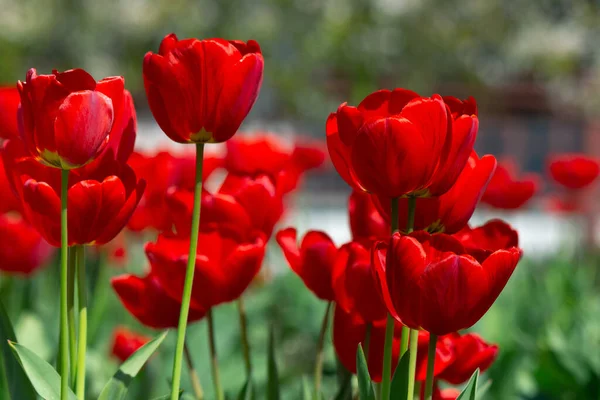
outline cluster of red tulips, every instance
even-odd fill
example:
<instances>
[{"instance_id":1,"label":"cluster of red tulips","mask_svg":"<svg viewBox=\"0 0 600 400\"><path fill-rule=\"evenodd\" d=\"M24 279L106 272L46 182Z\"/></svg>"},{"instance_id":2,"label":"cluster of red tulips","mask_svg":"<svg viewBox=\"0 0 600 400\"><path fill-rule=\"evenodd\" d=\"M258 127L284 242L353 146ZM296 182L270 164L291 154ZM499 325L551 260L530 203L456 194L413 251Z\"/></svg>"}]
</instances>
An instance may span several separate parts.
<instances>
[{"instance_id":1,"label":"cluster of red tulips","mask_svg":"<svg viewBox=\"0 0 600 400\"><path fill-rule=\"evenodd\" d=\"M158 53L148 52L143 61L143 79L150 110L161 129L175 142L195 145L195 152L145 154L134 152L137 124L134 104L121 76L96 80L81 68L42 76L31 68L24 82L0 91L0 134L4 140L0 175L5 195L0 203L1 269L9 273L30 274L60 248L60 337L56 397L85 399L87 329L86 248L111 243L117 258L127 253L120 231L158 231L158 237L144 247L150 267L144 276L125 274L112 278L112 285L123 305L139 322L154 329L177 328L177 337L171 381L171 400L179 398L187 322L208 319L211 356L215 359L213 307L236 300L240 311L240 326L248 377L252 369L242 295L260 271L267 244L285 211L288 198L307 171L323 164L327 152L317 143L301 139L291 146L271 135L234 136L256 100L263 78L263 59L259 45L253 41L179 39L173 34L164 37ZM476 100L437 96L425 97L404 89L374 91L355 108L344 103L326 120L327 151L336 170L352 189L348 205L352 241L337 247L325 232L308 231L299 244L295 228L280 229L274 236L291 268L317 297L327 302L319 346L321 352L328 324L333 311L333 342L338 358L347 369L358 374L360 399L412 399L418 381L424 399L455 399L460 391L444 386L470 382L465 391L473 390L473 380L495 361L499 348L474 333L458 333L479 321L503 290L522 256L517 232L498 218L476 228L467 225L480 200L496 208L515 209L526 203L540 186L538 176L517 177L511 164L498 165L493 155L478 156L473 149L479 126ZM577 194L597 178L600 164L591 158L567 154L550 161L551 177ZM121 328L115 333L113 353L126 363L137 355L138 369L165 336L153 340ZM202 185L217 169L227 172L217 190L207 191ZM28 349L11 343L26 372L32 380ZM316 358L314 398L320 398L322 356ZM225 155L204 154L205 144L225 142ZM217 364L212 363L216 398L224 399ZM193 377L195 397L203 397L198 377ZM76 288L78 311L74 310Z\"/></svg>"}]
</instances>

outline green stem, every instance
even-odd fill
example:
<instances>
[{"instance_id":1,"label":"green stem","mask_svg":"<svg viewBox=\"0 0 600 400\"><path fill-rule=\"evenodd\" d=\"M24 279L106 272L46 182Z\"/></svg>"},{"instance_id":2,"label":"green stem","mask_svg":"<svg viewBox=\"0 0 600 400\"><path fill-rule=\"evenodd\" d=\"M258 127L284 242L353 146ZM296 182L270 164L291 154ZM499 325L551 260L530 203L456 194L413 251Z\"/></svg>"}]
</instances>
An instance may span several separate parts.
<instances>
[{"instance_id":1,"label":"green stem","mask_svg":"<svg viewBox=\"0 0 600 400\"><path fill-rule=\"evenodd\" d=\"M216 400L223 400L224 398L222 387L221 387L217 353L214 335L214 324L213 320L212 307L207 313L208 328L209 342L209 348L211 361L212 375L214 387L215 395Z\"/></svg>"},{"instance_id":2,"label":"green stem","mask_svg":"<svg viewBox=\"0 0 600 400\"><path fill-rule=\"evenodd\" d=\"M432 400L434 370L436 351L437 339L438 339L437 335L430 334L430 339L428 349L428 357L427 372L425 386L425 400Z\"/></svg>"},{"instance_id":3,"label":"green stem","mask_svg":"<svg viewBox=\"0 0 600 400\"><path fill-rule=\"evenodd\" d=\"M204 400L204 393L201 384L200 380L195 369L189 348L186 342L184 345L184 353L186 361L188 367L188 371L194 392L197 400Z\"/></svg>"},{"instance_id":4,"label":"green stem","mask_svg":"<svg viewBox=\"0 0 600 400\"><path fill-rule=\"evenodd\" d=\"M110 291L108 287L110 280L110 270L106 260L107 258L105 252L101 252L99 256L98 265L98 273L92 289L90 298L92 301L90 312L88 328L88 342L93 345L97 339L98 334L101 327L109 299Z\"/></svg>"},{"instance_id":5,"label":"green stem","mask_svg":"<svg viewBox=\"0 0 600 400\"><path fill-rule=\"evenodd\" d=\"M320 393L322 373L323 362L324 356L324 349L325 337L329 321L329 317L330 311L332 307L332 303L330 300L327 304L321 327L318 341L314 375L314 390L313 399L317 400L321 398Z\"/></svg>"},{"instance_id":6,"label":"green stem","mask_svg":"<svg viewBox=\"0 0 600 400\"><path fill-rule=\"evenodd\" d=\"M69 342L68 305L68 227L67 208L68 182L69 170L62 170L61 177L61 259L60 286L60 341L59 345L60 351L60 367L61 385L60 396L61 400L67 400L69 389Z\"/></svg>"},{"instance_id":7,"label":"green stem","mask_svg":"<svg viewBox=\"0 0 600 400\"><path fill-rule=\"evenodd\" d=\"M416 371L416 365L418 346L418 335L419 331L414 329L410 329L410 345L409 360L408 381L407 400L413 400L414 396L415 375Z\"/></svg>"},{"instance_id":8,"label":"green stem","mask_svg":"<svg viewBox=\"0 0 600 400\"><path fill-rule=\"evenodd\" d=\"M384 346L381 389L381 400L389 400L391 385L392 353L394 327L394 319L388 312L386 326L386 332ZM391 231L392 235L399 230L398 227L399 205L399 200L397 197L391 199Z\"/></svg>"},{"instance_id":9,"label":"green stem","mask_svg":"<svg viewBox=\"0 0 600 400\"><path fill-rule=\"evenodd\" d=\"M85 400L86 357L87 339L87 285L85 259L85 248L81 245L74 246L74 252L76 256L77 264L77 281L78 303L79 314L78 319L78 339L77 362L76 387L76 395L79 400Z\"/></svg>"},{"instance_id":10,"label":"green stem","mask_svg":"<svg viewBox=\"0 0 600 400\"><path fill-rule=\"evenodd\" d=\"M68 262L68 276L67 291L68 295L67 302L68 315L69 335L69 358L71 383L74 388L74 381L76 374L76 370L77 366L76 361L77 350L76 337L76 325L74 307L75 285L76 255L72 248L69 248L68 253L69 253Z\"/></svg>"},{"instance_id":11,"label":"green stem","mask_svg":"<svg viewBox=\"0 0 600 400\"><path fill-rule=\"evenodd\" d=\"M197 249L198 235L200 219L201 203L202 181L202 171L204 147L204 143L196 143L196 160L195 183L194 199L190 237L190 242L184 287L183 290L177 335L177 340L174 359L173 363L171 400L178 400L179 394L185 339L193 282Z\"/></svg>"},{"instance_id":12,"label":"green stem","mask_svg":"<svg viewBox=\"0 0 600 400\"><path fill-rule=\"evenodd\" d=\"M252 370L250 346L249 341L248 334L247 321L247 317L242 296L240 296L237 302L238 306L240 329L242 347L247 377L250 377Z\"/></svg>"},{"instance_id":13,"label":"green stem","mask_svg":"<svg viewBox=\"0 0 600 400\"><path fill-rule=\"evenodd\" d=\"M406 232L407 234L412 232L414 227L414 221L416 206L416 197L408 197L408 204L407 225ZM408 348L410 331L408 327L402 325L401 336L400 357L402 357L405 353Z\"/></svg>"}]
</instances>

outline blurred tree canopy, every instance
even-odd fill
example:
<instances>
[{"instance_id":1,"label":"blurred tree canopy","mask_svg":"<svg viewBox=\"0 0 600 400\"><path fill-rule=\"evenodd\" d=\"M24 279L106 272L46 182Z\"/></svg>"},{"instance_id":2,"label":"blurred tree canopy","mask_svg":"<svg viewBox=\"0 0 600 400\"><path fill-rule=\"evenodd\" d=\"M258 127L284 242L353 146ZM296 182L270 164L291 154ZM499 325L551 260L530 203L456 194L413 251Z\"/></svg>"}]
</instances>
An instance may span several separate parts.
<instances>
[{"instance_id":1,"label":"blurred tree canopy","mask_svg":"<svg viewBox=\"0 0 600 400\"><path fill-rule=\"evenodd\" d=\"M9 84L24 78L27 68L36 67L42 74L54 69L85 68L99 78L109 75L125 75L127 87L138 97L143 94L141 68L143 56L148 51L157 51L160 40L166 33L175 32L180 37L220 37L240 39L255 39L261 44L265 58L265 81L257 114L264 118L301 119L322 123L325 113L333 110L344 100L356 104L369 92L379 88L402 86L426 93L448 84L482 89L526 82L541 85L559 105L567 102L592 112L599 108L598 99L600 52L597 42L600 26L600 2L593 0L464 0L157 0L0 0L0 55L0 81ZM145 106L145 101L138 101L138 106Z\"/></svg>"}]
</instances>

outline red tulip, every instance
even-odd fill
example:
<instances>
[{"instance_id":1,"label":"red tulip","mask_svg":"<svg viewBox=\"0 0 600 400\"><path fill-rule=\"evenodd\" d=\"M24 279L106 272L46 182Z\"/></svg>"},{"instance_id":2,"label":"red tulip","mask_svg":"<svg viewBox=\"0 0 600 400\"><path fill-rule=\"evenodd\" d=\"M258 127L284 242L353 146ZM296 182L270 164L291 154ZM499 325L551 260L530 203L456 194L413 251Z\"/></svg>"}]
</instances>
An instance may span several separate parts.
<instances>
[{"instance_id":1,"label":"red tulip","mask_svg":"<svg viewBox=\"0 0 600 400\"><path fill-rule=\"evenodd\" d=\"M11 87L0 87L0 138L7 139L19 138L19 133L17 113L21 100L16 86Z\"/></svg>"},{"instance_id":2,"label":"red tulip","mask_svg":"<svg viewBox=\"0 0 600 400\"><path fill-rule=\"evenodd\" d=\"M20 202L14 194L11 185L7 171L5 171L4 162L0 159L0 193L2 193L2 197L0 199L0 213L5 213L13 211L17 211L21 212L21 206Z\"/></svg>"},{"instance_id":3,"label":"red tulip","mask_svg":"<svg viewBox=\"0 0 600 400\"><path fill-rule=\"evenodd\" d=\"M178 189L193 191L195 182L195 158L192 153L174 154L167 151L160 151L153 156L135 152L128 161L138 176L146 180L147 188L141 201L128 224L128 228L134 231L141 231L148 228L154 228L161 231L170 230L173 224L172 217L169 213L166 202L166 194L169 188L174 187ZM218 168L222 166L222 158L213 154L205 154L203 161L203 180L206 181L211 174Z\"/></svg>"},{"instance_id":4,"label":"red tulip","mask_svg":"<svg viewBox=\"0 0 600 400\"><path fill-rule=\"evenodd\" d=\"M158 54L148 52L144 58L143 68L144 84L151 112L161 128L173 141L181 143L212 143L226 141L234 135L256 100L262 82L264 61L258 43L252 40L247 43L220 39L185 39L180 41L175 34L169 34L162 40Z\"/></svg>"},{"instance_id":5,"label":"red tulip","mask_svg":"<svg viewBox=\"0 0 600 400\"><path fill-rule=\"evenodd\" d=\"M471 217L493 174L496 167L496 160L492 155L487 155L479 159L477 154L473 151L466 165L459 176L456 182L449 191L437 198L417 198L414 221L414 229L419 230L427 230L431 232L442 232L450 234L460 231L467 223ZM390 220L390 209L391 199L383 196L373 197L374 203L386 222ZM407 198L400 198L399 203L399 226L402 230L407 226L408 202Z\"/></svg>"},{"instance_id":6,"label":"red tulip","mask_svg":"<svg viewBox=\"0 0 600 400\"><path fill-rule=\"evenodd\" d=\"M289 228L279 231L276 235L276 239L282 250L287 261L292 269L303 281L306 286L310 290L319 298L328 301L336 300L332 286L332 273L337 254L337 249L335 245L328 235L323 232L317 231L310 231L306 233L299 248L297 242L297 233L295 228Z\"/></svg>"},{"instance_id":7,"label":"red tulip","mask_svg":"<svg viewBox=\"0 0 600 400\"><path fill-rule=\"evenodd\" d=\"M0 216L0 271L10 274L16 274L28 276L34 272L48 261L53 253L53 249L27 222L17 215L11 215L5 214Z\"/></svg>"},{"instance_id":8,"label":"red tulip","mask_svg":"<svg viewBox=\"0 0 600 400\"><path fill-rule=\"evenodd\" d=\"M453 119L457 119L464 115L478 115L478 108L475 99L471 96L464 100L461 100L455 97L449 96L442 96L445 103L449 108L451 112Z\"/></svg>"},{"instance_id":9,"label":"red tulip","mask_svg":"<svg viewBox=\"0 0 600 400\"><path fill-rule=\"evenodd\" d=\"M259 271L264 255L266 241L263 233L257 232L248 241L240 242L238 237L219 227L215 227L214 231L200 231L198 242L199 244L196 257L194 281L191 302L193 307L205 310L222 303L229 302L239 298ZM183 291L189 247L189 238L162 232L155 243L147 243L145 249L153 271L157 276L168 295L175 299L180 299Z\"/></svg>"},{"instance_id":10,"label":"red tulip","mask_svg":"<svg viewBox=\"0 0 600 400\"><path fill-rule=\"evenodd\" d=\"M356 373L356 354L359 343L364 343L366 337L367 325L350 313L345 312L339 305L335 306L333 325L333 344L339 360L349 372ZM385 330L386 320L372 322L368 354L366 354L368 368L372 380L379 383L382 377L383 351L385 339ZM429 333L421 331L419 335L416 368L416 380L421 381L425 380L427 363L427 351L429 340ZM439 373L454 360L453 341L439 340L436 350L435 374ZM392 374L396 367L400 350L401 332L401 324L395 323L392 351L393 358L392 363Z\"/></svg>"},{"instance_id":11,"label":"red tulip","mask_svg":"<svg viewBox=\"0 0 600 400\"><path fill-rule=\"evenodd\" d=\"M419 97L416 93L403 89L377 91L368 96L356 108L342 104L337 111L329 116L326 127L328 148L332 161L338 172L347 183L356 189L387 197L398 197L408 195L421 197L438 196L449 190L465 165L471 152L478 128L478 118L474 115L461 115L454 119L441 97L436 95L430 98Z\"/></svg>"},{"instance_id":12,"label":"red tulip","mask_svg":"<svg viewBox=\"0 0 600 400\"><path fill-rule=\"evenodd\" d=\"M145 182L137 179L132 169L128 166L107 158L103 165L99 165L95 170L77 169L70 171L68 186L68 209L69 245L80 244L104 244L113 239L123 228L132 214L144 191ZM21 202L24 214L27 219L50 244L60 247L60 170L43 166L30 157L26 156L20 142L12 140L5 143L2 155L4 163L10 173L9 180L14 191Z\"/></svg>"},{"instance_id":13,"label":"red tulip","mask_svg":"<svg viewBox=\"0 0 600 400\"><path fill-rule=\"evenodd\" d=\"M151 338L132 331L124 327L119 327L114 330L113 334L112 355L123 362L126 360L136 351L151 340Z\"/></svg>"},{"instance_id":14,"label":"red tulip","mask_svg":"<svg viewBox=\"0 0 600 400\"><path fill-rule=\"evenodd\" d=\"M367 242L378 239L382 239L388 237L390 233L390 224L385 220L377 209L370 194L354 190L349 197L349 202L348 206L350 226L353 240Z\"/></svg>"},{"instance_id":15,"label":"red tulip","mask_svg":"<svg viewBox=\"0 0 600 400\"><path fill-rule=\"evenodd\" d=\"M370 250L357 242L350 242L339 249L332 272L331 278L336 302L345 312L354 314L361 322L379 321L386 318L387 311L378 292L379 288L374 276L371 271Z\"/></svg>"},{"instance_id":16,"label":"red tulip","mask_svg":"<svg viewBox=\"0 0 600 400\"><path fill-rule=\"evenodd\" d=\"M459 390L454 388L450 388L440 389L436 381L434 381L433 387L432 400L456 400L460 394ZM426 385L422 385L420 393L420 399L425 400L424 391Z\"/></svg>"},{"instance_id":17,"label":"red tulip","mask_svg":"<svg viewBox=\"0 0 600 400\"><path fill-rule=\"evenodd\" d=\"M549 164L549 168L552 178L559 184L569 189L581 189L590 185L595 181L600 173L600 165L597 159L589 157L583 154L561 154L550 157Z\"/></svg>"},{"instance_id":18,"label":"red tulip","mask_svg":"<svg viewBox=\"0 0 600 400\"><path fill-rule=\"evenodd\" d=\"M239 176L247 176L254 177L262 175L268 176L274 183L279 193L284 194L289 193L297 187L302 176L307 170L317 168L324 162L325 154L319 142L312 142L302 139L292 146L287 145L273 135L265 133L252 136L238 136L227 142L227 154L225 158L225 166L229 174L224 184L225 188Z\"/></svg>"},{"instance_id":19,"label":"red tulip","mask_svg":"<svg viewBox=\"0 0 600 400\"><path fill-rule=\"evenodd\" d=\"M459 232L454 235L463 245L467 253L473 256L478 262L482 263L492 254L498 250L507 250L514 247L518 247L519 243L518 232L509 225L503 221L498 219L494 219L489 221L482 226L475 228L470 228L468 225Z\"/></svg>"},{"instance_id":20,"label":"red tulip","mask_svg":"<svg viewBox=\"0 0 600 400\"><path fill-rule=\"evenodd\" d=\"M495 208L504 209L517 209L523 206L533 197L539 186L539 177L535 174L527 174L523 176L518 180L516 179L517 171L516 165L510 161L506 161L497 166L496 171L488 185L487 189L480 200L485 203Z\"/></svg>"},{"instance_id":21,"label":"red tulip","mask_svg":"<svg viewBox=\"0 0 600 400\"><path fill-rule=\"evenodd\" d=\"M21 100L21 108L23 120L22 139L29 153L39 161L46 165L63 169L71 169L80 167L94 160L103 150L108 143L115 116L115 107L123 102L124 82L123 77L112 77L96 82L93 77L80 68L60 73L54 70L52 75L37 75L36 69L30 69L27 74L26 82L17 82Z\"/></svg>"},{"instance_id":22,"label":"red tulip","mask_svg":"<svg viewBox=\"0 0 600 400\"><path fill-rule=\"evenodd\" d=\"M178 325L181 306L180 301L175 300L168 295L155 274L151 272L142 278L130 274L122 275L112 278L111 282L113 287L125 308L141 323L146 326L157 329L172 328L177 327ZM188 318L188 322L196 321L204 317L206 310L191 305Z\"/></svg>"},{"instance_id":23,"label":"red tulip","mask_svg":"<svg viewBox=\"0 0 600 400\"><path fill-rule=\"evenodd\" d=\"M431 235L423 231L418 231L406 237L396 232L388 243L378 241L373 250L373 264L381 284L382 294L389 312L398 320L413 329L423 329L433 334L440 336L461 330L472 326L486 313L503 289L513 272L520 258L521 250L515 247L505 250L494 251L482 264L476 261L472 256L468 255L459 241L451 236L444 234Z\"/></svg>"},{"instance_id":24,"label":"red tulip","mask_svg":"<svg viewBox=\"0 0 600 400\"><path fill-rule=\"evenodd\" d=\"M233 191L228 194L218 193L213 195L206 191L202 193L202 204L201 229L212 229L216 227L220 227L236 233L236 237L246 240L258 231L262 232L268 240L271 236L274 226L279 220L283 212L283 205L281 197L275 193L275 189L268 177L262 176L256 179L245 177L235 182L239 184L238 188L228 187ZM167 192L166 200L176 232L180 235L189 235L191 230L191 220L193 205L193 192L172 189Z\"/></svg>"},{"instance_id":25,"label":"red tulip","mask_svg":"<svg viewBox=\"0 0 600 400\"><path fill-rule=\"evenodd\" d=\"M468 381L472 374L479 368L480 372L483 372L489 368L496 358L498 353L498 346L486 343L479 335L473 333L469 333L464 335L455 334L451 335L454 346L455 357L453 362L439 374L435 378L444 380L452 384L458 385Z\"/></svg>"}]
</instances>

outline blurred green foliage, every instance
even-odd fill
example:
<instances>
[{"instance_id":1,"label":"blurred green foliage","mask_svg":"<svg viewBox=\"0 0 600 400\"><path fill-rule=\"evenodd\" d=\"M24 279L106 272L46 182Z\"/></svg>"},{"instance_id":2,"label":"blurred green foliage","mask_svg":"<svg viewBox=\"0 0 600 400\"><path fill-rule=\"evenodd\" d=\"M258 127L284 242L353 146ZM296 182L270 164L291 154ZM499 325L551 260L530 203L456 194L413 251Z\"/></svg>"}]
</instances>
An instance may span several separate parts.
<instances>
[{"instance_id":1,"label":"blurred green foliage","mask_svg":"<svg viewBox=\"0 0 600 400\"><path fill-rule=\"evenodd\" d=\"M0 0L0 55L0 81L10 83L23 79L28 68L37 67L41 71L81 67L88 69L98 78L109 75L125 75L128 87L139 97L138 106L145 107L140 68L146 51L157 51L160 40L168 32L175 32L181 37L220 37L259 40L266 60L264 91L255 113L263 118L301 120L307 123L322 123L328 111L333 110L343 101L357 103L368 93L379 88L401 86L427 93L443 86L446 93L463 95L487 88L525 83L538 85L549 92L551 101L580 106L597 115L600 62L600 50L597 44L600 22L600 4L593 0L514 0L509 2L500 0L326 0L109 0L100 2L91 0Z\"/></svg>"},{"instance_id":2,"label":"blurred green foliage","mask_svg":"<svg viewBox=\"0 0 600 400\"><path fill-rule=\"evenodd\" d=\"M488 341L500 344L500 355L495 365L479 379L482 386L492 380L484 398L495 400L518 399L556 400L597 399L600 395L600 288L599 255L591 253L574 257L564 254L538 261L524 259L495 305L473 330L479 333ZM267 380L267 348L270 326L274 331L282 399L301 399L303 380L312 381L316 345L325 303L316 299L304 286L298 277L284 269L285 263L276 246L272 246L263 267L280 271L272 281L251 287L245 295L257 398L263 398ZM49 361L54 360L58 334L58 271L55 263L28 280L2 277L0 295L15 325L19 342ZM117 325L126 325L140 332L157 335L140 325L122 307L110 286L108 276L125 272L109 266L98 276L98 261L90 256L91 315L88 368L88 387L90 396L97 395L117 367L117 361L110 356L112 332ZM246 382L235 303L216 307L217 345L222 378L227 393L235 397ZM172 333L134 382L128 399L146 399L167 394L175 337ZM205 321L200 321L189 328L187 339L207 396L212 399L212 392ZM328 334L324 366L323 389L326 398L333 398L338 388L337 367L333 347ZM140 273L145 267L142 250L137 241L130 251L129 272ZM188 391L192 388L184 371L182 388Z\"/></svg>"}]
</instances>

